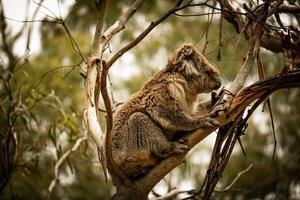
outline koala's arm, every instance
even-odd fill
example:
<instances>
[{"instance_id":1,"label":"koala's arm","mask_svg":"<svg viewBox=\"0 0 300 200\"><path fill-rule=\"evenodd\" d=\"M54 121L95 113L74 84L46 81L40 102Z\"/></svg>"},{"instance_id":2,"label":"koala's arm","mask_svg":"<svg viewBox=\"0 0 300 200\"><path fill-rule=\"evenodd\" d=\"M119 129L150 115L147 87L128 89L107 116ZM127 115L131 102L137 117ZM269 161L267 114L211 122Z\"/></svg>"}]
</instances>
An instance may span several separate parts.
<instances>
[{"instance_id":1,"label":"koala's arm","mask_svg":"<svg viewBox=\"0 0 300 200\"><path fill-rule=\"evenodd\" d=\"M156 119L163 127L169 129L167 128L175 129L178 131L191 131L199 128L203 128L219 126L220 124L218 121L206 115L197 116L189 114L183 111L180 107L175 101L171 102L166 102L160 101L154 109L153 112L155 113Z\"/></svg>"}]
</instances>

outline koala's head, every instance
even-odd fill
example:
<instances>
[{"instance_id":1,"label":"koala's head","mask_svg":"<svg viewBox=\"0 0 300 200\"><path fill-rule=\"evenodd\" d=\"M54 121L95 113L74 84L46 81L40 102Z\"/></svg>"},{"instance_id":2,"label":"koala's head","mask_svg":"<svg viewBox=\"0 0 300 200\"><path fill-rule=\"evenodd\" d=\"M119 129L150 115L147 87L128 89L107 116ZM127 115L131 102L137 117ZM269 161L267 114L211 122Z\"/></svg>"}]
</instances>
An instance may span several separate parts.
<instances>
[{"instance_id":1,"label":"koala's head","mask_svg":"<svg viewBox=\"0 0 300 200\"><path fill-rule=\"evenodd\" d=\"M185 44L178 50L170 61L168 66L172 71L179 72L185 78L188 83L190 88L197 93L207 93L217 89L221 86L221 81L219 75L219 71L207 61L207 59L191 45Z\"/></svg>"}]
</instances>

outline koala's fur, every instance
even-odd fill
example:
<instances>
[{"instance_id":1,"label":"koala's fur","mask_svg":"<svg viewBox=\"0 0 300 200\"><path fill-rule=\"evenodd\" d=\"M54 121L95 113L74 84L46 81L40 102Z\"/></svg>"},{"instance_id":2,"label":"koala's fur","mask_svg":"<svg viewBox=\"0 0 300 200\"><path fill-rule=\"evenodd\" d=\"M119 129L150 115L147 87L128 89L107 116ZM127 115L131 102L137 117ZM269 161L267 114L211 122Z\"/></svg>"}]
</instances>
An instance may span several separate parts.
<instances>
[{"instance_id":1,"label":"koala's fur","mask_svg":"<svg viewBox=\"0 0 300 200\"><path fill-rule=\"evenodd\" d=\"M148 80L139 91L134 94L122 105L117 110L114 115L114 121L112 131L112 152L114 161L124 172L129 177L133 178L147 172L147 170L157 163L160 158L166 157L174 153L183 153L190 148L181 140L173 142L175 133L179 131L191 131L201 127L212 127L220 125L218 121L206 115L210 103L206 103L197 105L197 95L200 93L207 93L220 87L221 83L218 70L208 63L205 57L191 45L185 44L178 50L168 62L165 68L161 70Z\"/></svg>"}]
</instances>

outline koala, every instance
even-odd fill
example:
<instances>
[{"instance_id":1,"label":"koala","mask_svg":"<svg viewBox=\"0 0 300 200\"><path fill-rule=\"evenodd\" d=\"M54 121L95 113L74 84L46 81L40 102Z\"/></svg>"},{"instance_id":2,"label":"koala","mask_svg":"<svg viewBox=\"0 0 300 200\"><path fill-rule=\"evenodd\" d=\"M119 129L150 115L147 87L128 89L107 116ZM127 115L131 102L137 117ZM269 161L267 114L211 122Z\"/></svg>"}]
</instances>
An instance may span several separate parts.
<instances>
[{"instance_id":1,"label":"koala","mask_svg":"<svg viewBox=\"0 0 300 200\"><path fill-rule=\"evenodd\" d=\"M218 70L210 64L205 57L190 44L185 44L175 52L163 69L159 71L145 83L139 91L134 94L123 104L115 111L113 118L114 118L112 130L112 155L115 163L129 178L133 179L144 174L161 159L173 154L184 153L190 149L183 139L174 140L175 133L191 131L201 128L209 128L221 125L216 119L211 118L208 112L211 103L207 102L197 105L197 95L201 93L208 93L219 88L221 84Z\"/></svg>"}]
</instances>

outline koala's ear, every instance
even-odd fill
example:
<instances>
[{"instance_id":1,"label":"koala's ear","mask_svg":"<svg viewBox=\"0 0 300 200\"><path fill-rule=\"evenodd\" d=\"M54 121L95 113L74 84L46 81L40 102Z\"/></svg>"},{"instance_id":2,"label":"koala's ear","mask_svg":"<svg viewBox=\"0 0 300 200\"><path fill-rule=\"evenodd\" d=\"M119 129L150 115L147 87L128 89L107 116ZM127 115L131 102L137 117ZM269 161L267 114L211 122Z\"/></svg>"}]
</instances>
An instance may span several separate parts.
<instances>
[{"instance_id":1,"label":"koala's ear","mask_svg":"<svg viewBox=\"0 0 300 200\"><path fill-rule=\"evenodd\" d=\"M199 59L197 58L198 56L197 50L191 45L189 44L185 44L177 51L175 61L177 70L181 72L183 72L188 75L195 75L199 74L199 69L201 64Z\"/></svg>"},{"instance_id":2,"label":"koala's ear","mask_svg":"<svg viewBox=\"0 0 300 200\"><path fill-rule=\"evenodd\" d=\"M188 60L192 57L196 50L194 48L191 44L185 44L177 51L176 56L176 61L179 62L183 61L184 60Z\"/></svg>"}]
</instances>

